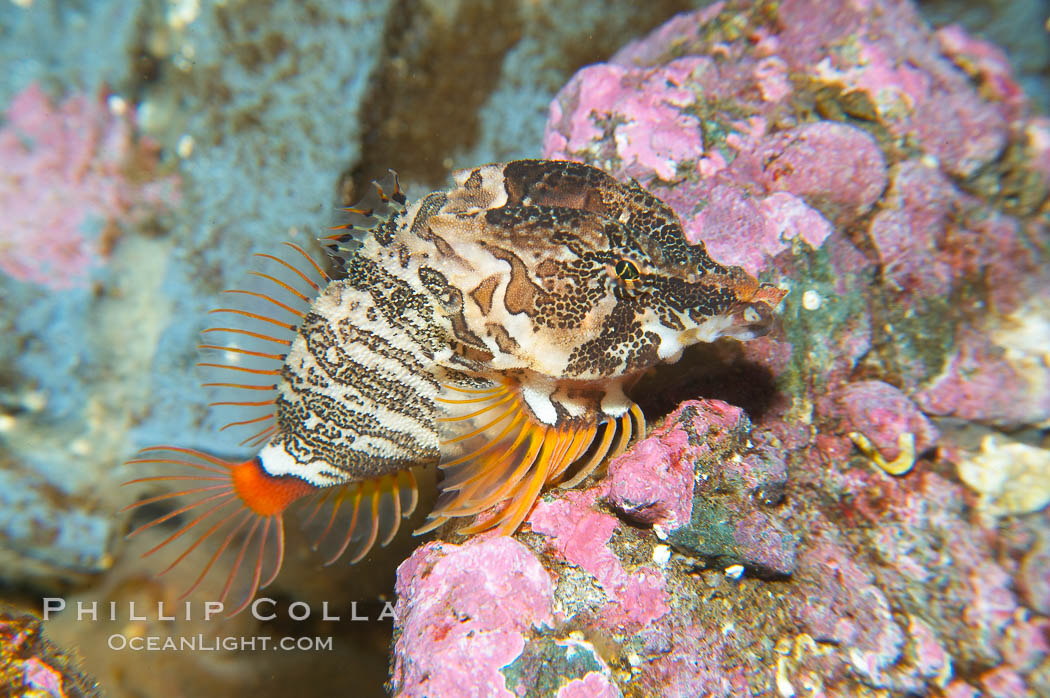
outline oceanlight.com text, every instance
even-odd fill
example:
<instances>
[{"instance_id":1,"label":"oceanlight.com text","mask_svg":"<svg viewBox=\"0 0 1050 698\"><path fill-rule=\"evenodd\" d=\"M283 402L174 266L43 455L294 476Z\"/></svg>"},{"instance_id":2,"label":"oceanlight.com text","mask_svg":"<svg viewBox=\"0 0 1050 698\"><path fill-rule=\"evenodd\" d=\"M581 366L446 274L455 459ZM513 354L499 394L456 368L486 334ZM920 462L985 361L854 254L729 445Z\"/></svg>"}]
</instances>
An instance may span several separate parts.
<instances>
[{"instance_id":1,"label":"oceanlight.com text","mask_svg":"<svg viewBox=\"0 0 1050 698\"><path fill-rule=\"evenodd\" d=\"M268 636L210 636L201 634L184 636L129 636L119 632L108 636L107 643L109 649L116 651L189 651L194 652L223 651L227 652L246 651L331 651L333 647L333 637L284 637L276 638Z\"/></svg>"}]
</instances>

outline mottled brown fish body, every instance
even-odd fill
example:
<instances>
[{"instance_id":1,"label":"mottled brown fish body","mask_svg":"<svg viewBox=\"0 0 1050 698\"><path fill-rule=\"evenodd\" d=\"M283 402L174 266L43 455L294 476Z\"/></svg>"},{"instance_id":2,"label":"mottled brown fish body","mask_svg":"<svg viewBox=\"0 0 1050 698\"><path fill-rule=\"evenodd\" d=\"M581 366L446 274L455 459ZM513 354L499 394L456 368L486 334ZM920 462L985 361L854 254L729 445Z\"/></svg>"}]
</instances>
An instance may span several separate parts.
<instances>
[{"instance_id":1,"label":"mottled brown fish body","mask_svg":"<svg viewBox=\"0 0 1050 698\"><path fill-rule=\"evenodd\" d=\"M454 173L454 185L408 205L394 175L346 213L348 222L325 240L342 272L331 281L300 247L289 260L259 254L276 270L253 274L276 285L263 292L235 290L238 300L262 300L263 311L228 306L203 348L218 357L201 365L236 376L205 383L254 397L271 393L272 399L223 399L212 404L258 410L259 415L229 423L256 430L245 442L262 449L247 463L227 463L198 452L164 446L174 457L142 459L221 473L206 477L231 484L173 494L201 493L201 501L178 512L216 500L242 503L241 528L255 520L223 594L227 593L256 529L263 531L247 598L261 585L267 540L283 541L281 513L292 501L313 493L317 503L308 518L321 522L320 540L334 541L333 561L345 553L357 561L376 543L388 542L417 499L412 468L440 464L442 495L426 529L454 518L484 515L464 533L495 527L508 534L520 524L545 486L577 484L644 431L644 417L623 390L655 363L677 360L685 346L729 335L744 340L765 333L784 292L710 258L702 245L688 245L675 212L635 182L624 184L594 167L572 162L527 160L487 165ZM155 549L160 548L214 514L213 506ZM239 527L227 535L224 548L238 536ZM201 539L222 528L216 523Z\"/></svg>"}]
</instances>

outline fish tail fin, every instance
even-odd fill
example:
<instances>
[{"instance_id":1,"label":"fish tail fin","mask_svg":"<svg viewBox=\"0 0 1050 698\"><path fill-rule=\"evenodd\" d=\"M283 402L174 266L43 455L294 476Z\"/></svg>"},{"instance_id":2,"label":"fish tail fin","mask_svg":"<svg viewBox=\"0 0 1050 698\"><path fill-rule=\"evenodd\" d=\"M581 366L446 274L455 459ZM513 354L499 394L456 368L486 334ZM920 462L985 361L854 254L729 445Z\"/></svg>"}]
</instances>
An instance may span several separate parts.
<instances>
[{"instance_id":1,"label":"fish tail fin","mask_svg":"<svg viewBox=\"0 0 1050 698\"><path fill-rule=\"evenodd\" d=\"M237 604L227 615L232 616L244 610L258 591L273 582L281 567L284 555L284 534L283 513L291 503L315 491L315 487L294 476L270 476L263 468L259 456L240 462L228 461L194 450L171 446L145 448L129 464L162 467L166 474L146 476L127 481L124 486L177 484L174 490L144 497L124 508L121 512L134 511L146 521L131 531L126 538L133 539L149 534L162 538L141 555L145 558L163 552L171 555L169 564L157 574L162 577L177 568L188 569L183 563L193 558L203 567L179 598L189 597L214 572L222 573L215 563L227 550L236 552L236 557L225 576L217 600L225 605L228 599L237 599Z\"/></svg>"},{"instance_id":2,"label":"fish tail fin","mask_svg":"<svg viewBox=\"0 0 1050 698\"><path fill-rule=\"evenodd\" d=\"M258 590L273 580L280 568L284 549L283 512L291 502L318 489L304 480L288 475L272 476L264 468L259 454L244 461L222 459L197 450L173 446L152 446L143 450L129 463L150 468L154 473L123 483L148 488L142 498L124 509L145 522L133 529L128 538L163 536L143 556L165 553L186 544L160 575L192 567L186 560L197 560L205 550L211 554L182 596L188 596L208 578L228 569L219 599L240 598L234 612L242 611ZM254 255L256 264L237 288L223 291L224 304L208 313L215 323L201 333L199 372L201 382L211 399L208 407L223 420L219 433L237 432L238 445L258 449L275 435L278 429L276 403L284 362L304 316L330 279L320 264L303 247L287 241L279 252ZM215 564L227 550L235 554L230 567ZM166 485L169 491L155 493Z\"/></svg>"}]
</instances>

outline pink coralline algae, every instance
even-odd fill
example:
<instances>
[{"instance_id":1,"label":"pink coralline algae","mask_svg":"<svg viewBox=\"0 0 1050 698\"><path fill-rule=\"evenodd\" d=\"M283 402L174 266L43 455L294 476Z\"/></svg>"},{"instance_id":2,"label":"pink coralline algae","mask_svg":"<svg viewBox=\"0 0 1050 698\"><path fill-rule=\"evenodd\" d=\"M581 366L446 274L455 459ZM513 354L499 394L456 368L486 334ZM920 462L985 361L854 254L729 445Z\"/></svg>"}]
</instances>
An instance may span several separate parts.
<instances>
[{"instance_id":1,"label":"pink coralline algae","mask_svg":"<svg viewBox=\"0 0 1050 698\"><path fill-rule=\"evenodd\" d=\"M915 396L917 404L929 414L956 417L974 421L995 424L1011 430L1027 424L1043 422L1050 418L1050 368L1026 362L1013 361L1009 349L988 341L986 337L970 330L959 332L959 343L940 373L931 380L928 385Z\"/></svg>"},{"instance_id":2,"label":"pink coralline algae","mask_svg":"<svg viewBox=\"0 0 1050 698\"><path fill-rule=\"evenodd\" d=\"M436 543L422 547L399 568L397 589L399 600L396 612L401 633L395 645L394 685L401 696L450 695L515 695L503 688L504 677L498 672L521 654L528 634L553 621L551 578L530 551L509 538L477 539L463 546ZM485 691L462 693L468 686L485 686Z\"/></svg>"},{"instance_id":3,"label":"pink coralline algae","mask_svg":"<svg viewBox=\"0 0 1050 698\"><path fill-rule=\"evenodd\" d=\"M854 670L869 681L886 683L882 671L899 659L905 640L904 632L893 620L890 604L884 592L878 588L873 575L854 559L842 542L826 539L814 541L814 545L804 553L800 562L801 587L806 603L800 609L799 618L811 636L849 648L848 659ZM828 613L827 609L836 609L836 613Z\"/></svg>"},{"instance_id":4,"label":"pink coralline algae","mask_svg":"<svg viewBox=\"0 0 1050 698\"><path fill-rule=\"evenodd\" d=\"M608 678L601 674L593 672L580 679L574 679L567 684L557 692L556 698L616 698L623 695L618 688Z\"/></svg>"},{"instance_id":5,"label":"pink coralline algae","mask_svg":"<svg viewBox=\"0 0 1050 698\"><path fill-rule=\"evenodd\" d=\"M637 522L648 524L658 523L670 530L686 525L691 521L693 504L695 447L690 442L690 435L673 417L625 454L613 460L609 465L609 501L616 509ZM711 433L712 441L718 438L718 431L724 431L736 426L741 411L728 405L719 405L720 411L705 414L711 421L698 426L705 436ZM702 447L710 451L711 446L704 442ZM688 426L695 428L699 418Z\"/></svg>"},{"instance_id":6,"label":"pink coralline algae","mask_svg":"<svg viewBox=\"0 0 1050 698\"><path fill-rule=\"evenodd\" d=\"M702 149L698 119L682 113L682 108L695 103L696 96L693 90L679 86L689 81L690 73L696 68L695 61L674 62L646 76L647 83L657 89L625 92L620 87L630 71L615 65L598 65L586 68L573 79L581 83L580 102L590 104L626 100L621 105L625 111L637 117L619 125L611 126L609 134L628 166L655 173L663 179L671 180L676 174L678 161ZM583 148L606 135L607 128L599 126L590 115L579 113L566 125L568 133L563 146L571 150ZM560 115L556 112L551 117L557 121Z\"/></svg>"},{"instance_id":7,"label":"pink coralline algae","mask_svg":"<svg viewBox=\"0 0 1050 698\"><path fill-rule=\"evenodd\" d=\"M1017 580L1020 592L1028 607L1045 616L1050 616L1050 532L1044 530L1036 539L1033 545L1026 551L1019 568Z\"/></svg>"},{"instance_id":8,"label":"pink coralline algae","mask_svg":"<svg viewBox=\"0 0 1050 698\"><path fill-rule=\"evenodd\" d=\"M1010 63L1004 51L993 44L970 35L960 25L949 25L938 30L935 34L943 53L980 85L980 89L996 100L1015 107L1018 112L1022 111L1026 100L1021 87L1013 77Z\"/></svg>"},{"instance_id":9,"label":"pink coralline algae","mask_svg":"<svg viewBox=\"0 0 1050 698\"><path fill-rule=\"evenodd\" d=\"M607 544L618 525L616 517L595 511L593 507L597 491L570 492L564 499L553 502L540 502L528 521L533 531L550 536L550 545L567 561L594 577L610 601L599 617L600 623L623 632L632 632L662 616L668 611L666 590L660 572L650 567L642 567L632 572L627 571Z\"/></svg>"},{"instance_id":10,"label":"pink coralline algae","mask_svg":"<svg viewBox=\"0 0 1050 698\"><path fill-rule=\"evenodd\" d=\"M1046 363L1050 277L1050 121L1034 115L1000 51L953 26L934 33L906 0L785 0L775 3L728 0L674 19L604 63L582 69L551 104L543 155L585 161L647 186L679 214L689 241L704 244L713 257L789 289L772 335L740 345L722 341L687 352L679 363L641 376L633 394L654 426L585 490L547 492L515 537L551 579L550 626L517 631L525 647L499 671L500 691L542 685L548 694L613 686L625 695L679 696L1050 695L1050 511L1028 511L991 518L974 513L983 496L958 473L987 435L1037 451L1050 416L1050 369ZM571 667L560 648L571 634L587 662ZM403 582L405 610L426 602L421 589ZM416 660L425 648L399 644L397 667ZM448 625L449 611L436 611L435 626Z\"/></svg>"},{"instance_id":11,"label":"pink coralline algae","mask_svg":"<svg viewBox=\"0 0 1050 698\"><path fill-rule=\"evenodd\" d=\"M7 123L0 132L0 156L5 166L0 178L0 208L5 212L0 223L0 269L15 278L61 290L84 282L90 270L101 263L121 221L140 221L152 212L174 204L179 199L177 178L157 175L158 147L145 138L136 138L132 113L113 113L104 100L74 94L57 106L35 83L14 97L6 112Z\"/></svg>"},{"instance_id":12,"label":"pink coralline algae","mask_svg":"<svg viewBox=\"0 0 1050 698\"><path fill-rule=\"evenodd\" d=\"M1016 671L1008 667L1000 667L984 673L980 679L980 684L984 691L983 695L989 698L1017 698L1030 695L1028 688L1022 676Z\"/></svg>"},{"instance_id":13,"label":"pink coralline algae","mask_svg":"<svg viewBox=\"0 0 1050 698\"><path fill-rule=\"evenodd\" d=\"M863 130L843 124L823 121L768 135L753 148L744 148L734 163L734 170L746 175L770 192L789 192L810 201L836 221L849 221L868 211L886 186L886 169L883 155L874 139Z\"/></svg>"},{"instance_id":14,"label":"pink coralline algae","mask_svg":"<svg viewBox=\"0 0 1050 698\"><path fill-rule=\"evenodd\" d=\"M1032 164L1033 171L1038 173L1044 187L1050 188L1050 117L1038 117L1031 120L1028 124L1025 132L1026 140L1026 157Z\"/></svg>"},{"instance_id":15,"label":"pink coralline algae","mask_svg":"<svg viewBox=\"0 0 1050 698\"><path fill-rule=\"evenodd\" d=\"M845 94L858 93L868 102L850 105L861 116L875 117L895 138L915 138L925 151L938 158L952 174L967 176L999 155L1007 140L1007 120L1010 105L999 101L985 101L972 89L969 76L948 61L909 2L879 2L879 15L872 14L870 6L838 4L834 20L822 31L812 31L811 16L827 11L818 0L800 0L783 4L780 11L783 47L792 65L816 65L816 79ZM831 43L832 37L841 37L845 41L837 46Z\"/></svg>"}]
</instances>

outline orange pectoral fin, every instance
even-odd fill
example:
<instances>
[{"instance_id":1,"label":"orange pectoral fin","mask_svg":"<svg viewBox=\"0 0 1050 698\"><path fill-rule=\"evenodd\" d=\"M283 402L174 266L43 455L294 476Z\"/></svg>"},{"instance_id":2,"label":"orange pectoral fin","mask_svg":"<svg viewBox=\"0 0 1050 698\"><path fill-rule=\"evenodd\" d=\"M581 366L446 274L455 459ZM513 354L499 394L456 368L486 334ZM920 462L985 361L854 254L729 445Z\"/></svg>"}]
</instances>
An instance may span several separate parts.
<instances>
[{"instance_id":1,"label":"orange pectoral fin","mask_svg":"<svg viewBox=\"0 0 1050 698\"><path fill-rule=\"evenodd\" d=\"M448 447L445 461L439 464L445 476L440 485L443 492L427 523L415 531L421 534L435 529L453 518L476 516L493 507L501 507L492 515L458 530L465 535L498 527L501 533L511 535L525 519L544 488L557 483L569 488L580 482L608 459L622 453L633 435L645 436L645 418L636 405L617 418L570 421L556 427L537 422L525 405L517 386L509 381L484 389L444 386L448 390L470 397L438 398L438 402L449 407L450 415L438 420L461 430L457 435L443 439L443 447Z\"/></svg>"}]
</instances>

